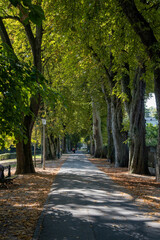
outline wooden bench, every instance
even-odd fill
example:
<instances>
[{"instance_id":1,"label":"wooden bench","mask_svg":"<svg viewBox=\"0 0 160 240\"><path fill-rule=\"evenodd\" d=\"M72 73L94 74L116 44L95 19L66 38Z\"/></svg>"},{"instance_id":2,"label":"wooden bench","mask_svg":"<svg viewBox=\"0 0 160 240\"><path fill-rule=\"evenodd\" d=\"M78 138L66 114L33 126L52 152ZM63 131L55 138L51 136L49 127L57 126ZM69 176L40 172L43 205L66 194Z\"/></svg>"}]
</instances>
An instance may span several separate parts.
<instances>
[{"instance_id":1,"label":"wooden bench","mask_svg":"<svg viewBox=\"0 0 160 240\"><path fill-rule=\"evenodd\" d=\"M2 185L0 186L4 186L3 187L7 185L5 184L12 184L14 179L18 176L16 175L11 176L11 167L10 165L6 166L0 165L0 182ZM4 170L8 170L7 174L6 176L6 171Z\"/></svg>"}]
</instances>

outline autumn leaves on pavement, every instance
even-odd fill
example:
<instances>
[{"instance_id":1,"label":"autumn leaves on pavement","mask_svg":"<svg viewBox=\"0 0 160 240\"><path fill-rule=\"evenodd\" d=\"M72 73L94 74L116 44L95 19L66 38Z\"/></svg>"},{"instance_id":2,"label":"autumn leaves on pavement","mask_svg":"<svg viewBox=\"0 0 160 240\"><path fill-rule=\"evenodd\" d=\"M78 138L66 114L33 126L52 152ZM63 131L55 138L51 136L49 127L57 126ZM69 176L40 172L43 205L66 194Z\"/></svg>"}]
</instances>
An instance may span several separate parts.
<instances>
[{"instance_id":1,"label":"autumn leaves on pavement","mask_svg":"<svg viewBox=\"0 0 160 240\"><path fill-rule=\"evenodd\" d=\"M124 187L128 190L128 192L135 201L140 204L147 205L151 211L150 210L150 215L154 214L160 216L160 183L157 183L154 176L147 176L129 173L128 169L126 168L115 168L114 165L107 162L106 159L102 159L90 158L88 159L97 166L100 170L104 172L108 175L118 184Z\"/></svg>"},{"instance_id":2,"label":"autumn leaves on pavement","mask_svg":"<svg viewBox=\"0 0 160 240\"><path fill-rule=\"evenodd\" d=\"M15 179L13 185L8 186L8 189L0 188L0 240L31 240L36 226L37 221L40 215L54 179L60 168L60 167L65 160L65 157L62 157L62 159L54 161L48 161L46 164L46 169L42 171L42 168L36 168L36 174L20 175Z\"/></svg>"},{"instance_id":3,"label":"autumn leaves on pavement","mask_svg":"<svg viewBox=\"0 0 160 240\"><path fill-rule=\"evenodd\" d=\"M52 161L48 161L46 164L46 170L42 170L42 168L36 168L36 174L21 175L16 179L14 180L14 184L7 189L0 188L0 211L1 215L0 220L0 239L3 240L31 240L36 226L37 221L40 215L54 179L60 168L62 164L66 159L68 155L64 155L60 160ZM126 168L114 168L114 166L106 161L106 159L96 159L90 157L89 160L93 163L102 171L106 173L118 184L126 188L128 192L137 203L140 202L141 204L148 205L150 209L150 215L155 214L160 216L160 183L155 182L155 177L130 174Z\"/></svg>"}]
</instances>

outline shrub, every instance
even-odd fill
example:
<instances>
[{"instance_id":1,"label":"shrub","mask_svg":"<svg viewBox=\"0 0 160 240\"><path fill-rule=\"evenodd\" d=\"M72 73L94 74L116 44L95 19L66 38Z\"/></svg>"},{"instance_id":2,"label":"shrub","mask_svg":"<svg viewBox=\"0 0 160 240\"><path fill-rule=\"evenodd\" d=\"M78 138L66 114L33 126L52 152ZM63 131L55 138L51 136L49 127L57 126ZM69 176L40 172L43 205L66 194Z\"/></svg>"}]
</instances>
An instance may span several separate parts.
<instances>
[{"instance_id":1,"label":"shrub","mask_svg":"<svg viewBox=\"0 0 160 240\"><path fill-rule=\"evenodd\" d=\"M157 146L158 132L158 127L156 124L155 126L150 123L149 122L146 126L146 145L149 146L153 146L153 147Z\"/></svg>"}]
</instances>

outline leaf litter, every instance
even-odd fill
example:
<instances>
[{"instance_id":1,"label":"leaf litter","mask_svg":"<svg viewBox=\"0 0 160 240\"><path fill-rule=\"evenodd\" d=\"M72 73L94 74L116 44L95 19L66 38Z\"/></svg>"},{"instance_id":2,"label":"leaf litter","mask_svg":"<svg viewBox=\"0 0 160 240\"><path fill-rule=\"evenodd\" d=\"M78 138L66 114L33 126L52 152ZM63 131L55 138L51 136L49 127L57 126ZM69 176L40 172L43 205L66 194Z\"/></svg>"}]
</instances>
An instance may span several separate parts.
<instances>
[{"instance_id":1,"label":"leaf litter","mask_svg":"<svg viewBox=\"0 0 160 240\"><path fill-rule=\"evenodd\" d=\"M0 240L31 240L37 223L37 221L40 215L54 179L64 161L68 158L64 155L60 160L46 161L46 169L42 171L42 167L36 167L36 173L34 174L21 175L16 179L15 179L13 184L6 189L0 188ZM160 183L155 182L155 177L135 174L130 174L127 168L115 168L113 164L111 164L104 159L91 158L87 155L90 161L95 164L98 168L109 176L118 184L126 188L134 200L148 206L150 208L150 212L145 214L156 215L160 216ZM14 174L15 169L12 169L12 174Z\"/></svg>"},{"instance_id":2,"label":"leaf litter","mask_svg":"<svg viewBox=\"0 0 160 240\"><path fill-rule=\"evenodd\" d=\"M7 188L0 188L0 240L31 240L33 236L34 231L36 227L37 221L40 215L54 179L64 161L65 161L67 157L65 154L61 159L49 161L46 161L46 168L44 171L40 165L35 168L36 173L32 174L17 175L19 177L13 180L13 184L9 184ZM12 175L15 171L15 168L12 169Z\"/></svg>"},{"instance_id":3,"label":"leaf litter","mask_svg":"<svg viewBox=\"0 0 160 240\"><path fill-rule=\"evenodd\" d=\"M160 217L160 183L155 181L155 176L149 176L137 174L133 174L128 171L128 168L119 168L121 167L116 168L115 169L114 164L108 163L106 159L97 158L89 157L88 159L93 163L102 171L108 175L113 181L126 189L129 194L135 201L138 204L146 206L150 209L148 213L145 213L151 216L155 216Z\"/></svg>"}]
</instances>

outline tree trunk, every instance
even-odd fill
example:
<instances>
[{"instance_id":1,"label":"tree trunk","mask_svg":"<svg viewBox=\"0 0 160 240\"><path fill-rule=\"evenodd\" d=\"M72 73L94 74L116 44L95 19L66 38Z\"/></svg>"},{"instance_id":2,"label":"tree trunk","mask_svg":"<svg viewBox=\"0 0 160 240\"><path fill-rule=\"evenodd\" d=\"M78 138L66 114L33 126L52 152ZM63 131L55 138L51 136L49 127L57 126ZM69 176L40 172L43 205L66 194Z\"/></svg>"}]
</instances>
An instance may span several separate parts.
<instances>
[{"instance_id":1,"label":"tree trunk","mask_svg":"<svg viewBox=\"0 0 160 240\"><path fill-rule=\"evenodd\" d=\"M51 135L53 134L49 135L49 139L50 149L50 154L51 158L49 159L56 159L56 145L55 140L53 135Z\"/></svg>"},{"instance_id":2,"label":"tree trunk","mask_svg":"<svg viewBox=\"0 0 160 240\"><path fill-rule=\"evenodd\" d=\"M90 135L90 153L93 157L95 151L94 148L94 142L93 137L94 136Z\"/></svg>"},{"instance_id":3,"label":"tree trunk","mask_svg":"<svg viewBox=\"0 0 160 240\"><path fill-rule=\"evenodd\" d=\"M111 102L110 99L107 103L107 135L108 139L107 150L107 159L111 161L109 162L114 162L115 158L114 160L114 147L113 143L112 128L112 121L111 106Z\"/></svg>"},{"instance_id":4,"label":"tree trunk","mask_svg":"<svg viewBox=\"0 0 160 240\"><path fill-rule=\"evenodd\" d=\"M17 161L17 163L16 174L33 173L35 172L32 157L31 142L31 138L33 126L33 123L32 116L25 116L24 121L25 134L25 138L23 138L23 141L19 141L16 145ZM33 101L32 99L32 104L34 105ZM38 109L37 110L38 112Z\"/></svg>"},{"instance_id":5,"label":"tree trunk","mask_svg":"<svg viewBox=\"0 0 160 240\"><path fill-rule=\"evenodd\" d=\"M56 157L59 159L61 156L61 150L60 141L60 137L56 138Z\"/></svg>"},{"instance_id":6,"label":"tree trunk","mask_svg":"<svg viewBox=\"0 0 160 240\"><path fill-rule=\"evenodd\" d=\"M122 123L123 117L122 108L121 104L121 100L115 96L112 96L111 99L112 99L111 102L112 120L112 132L114 145L115 153L115 167L127 167L128 165L128 158L129 156L128 151L128 147L126 143L125 142L127 139L127 133L122 131L123 127Z\"/></svg>"},{"instance_id":7,"label":"tree trunk","mask_svg":"<svg viewBox=\"0 0 160 240\"><path fill-rule=\"evenodd\" d=\"M109 162L114 162L115 158L114 160L114 148L113 144L112 127L112 120L111 103L111 98L108 93L107 95L107 93L104 85L102 82L101 89L102 87L102 92L104 93L106 104L107 102L107 159L111 161Z\"/></svg>"},{"instance_id":8,"label":"tree trunk","mask_svg":"<svg viewBox=\"0 0 160 240\"><path fill-rule=\"evenodd\" d=\"M145 83L142 79L141 81L142 75L145 71L145 67L138 67L135 72L135 75L133 83L132 92L130 86L129 88L130 82L130 78L129 74L125 74L122 79L122 91L126 94L128 99L124 102L126 110L128 114L130 122L129 141L129 170L134 173L148 174L148 161L146 152L145 137L145 127L144 106ZM129 66L127 66L127 71L129 71Z\"/></svg>"},{"instance_id":9,"label":"tree trunk","mask_svg":"<svg viewBox=\"0 0 160 240\"><path fill-rule=\"evenodd\" d=\"M137 73L135 77L133 93L132 102L130 110L130 133L129 131L130 137L130 144L129 165L129 169L132 173L143 174L148 174L148 163L146 147L145 142L145 132L144 101L145 87L146 85L144 81L139 79L142 77L142 69L138 68Z\"/></svg>"},{"instance_id":10,"label":"tree trunk","mask_svg":"<svg viewBox=\"0 0 160 240\"><path fill-rule=\"evenodd\" d=\"M46 146L46 158L47 160L51 160L56 159L56 152L54 138L52 134L51 134L47 137Z\"/></svg>"},{"instance_id":11,"label":"tree trunk","mask_svg":"<svg viewBox=\"0 0 160 240\"><path fill-rule=\"evenodd\" d=\"M95 148L94 157L98 157L96 158L102 157L103 149L102 133L101 132L101 121L99 113L96 106L94 102L92 101L93 118L93 135L95 146Z\"/></svg>"},{"instance_id":12,"label":"tree trunk","mask_svg":"<svg viewBox=\"0 0 160 240\"><path fill-rule=\"evenodd\" d=\"M154 82L155 90L156 104L157 108L158 122L158 138L157 151L156 168L156 180L160 182L160 68L156 68L158 69L155 69L154 74Z\"/></svg>"},{"instance_id":13,"label":"tree trunk","mask_svg":"<svg viewBox=\"0 0 160 240\"><path fill-rule=\"evenodd\" d=\"M19 162L19 164L17 164L16 173L17 174L22 173L20 174L25 174L29 172L35 173L33 172L35 172L33 163L32 158L32 152L30 151L31 147L30 142L31 144L31 141L27 141L27 142L25 145L24 142L20 142L16 144L16 150L17 158L17 162Z\"/></svg>"}]
</instances>

